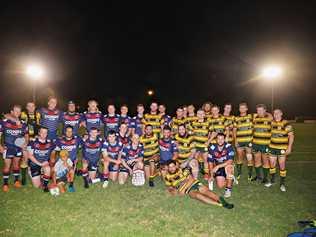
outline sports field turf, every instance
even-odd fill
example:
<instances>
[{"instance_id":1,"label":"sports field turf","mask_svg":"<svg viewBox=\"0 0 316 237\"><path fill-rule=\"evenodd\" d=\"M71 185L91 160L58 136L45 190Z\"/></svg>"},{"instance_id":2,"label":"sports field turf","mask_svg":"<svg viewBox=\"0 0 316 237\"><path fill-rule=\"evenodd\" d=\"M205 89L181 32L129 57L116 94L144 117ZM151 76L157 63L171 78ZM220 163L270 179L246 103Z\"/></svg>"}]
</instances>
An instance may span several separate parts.
<instances>
[{"instance_id":1,"label":"sports field turf","mask_svg":"<svg viewBox=\"0 0 316 237\"><path fill-rule=\"evenodd\" d=\"M150 189L146 186L138 188L131 185L120 186L116 184L110 184L107 189L102 189L101 185L97 184L86 191L83 187L82 178L78 176L75 183L77 192L55 197L31 187L30 183L19 190L12 189L7 193L0 192L0 236L120 236L223 236L267 236L278 237L299 229L296 224L296 220L316 218L316 125L310 124L295 124L296 137L294 151L289 160L288 164L287 193L281 193L277 184L269 189L257 184L248 184L245 176L243 176L239 185L234 187L233 195L229 200L236 205L233 210L228 210L218 207L205 205L187 197L170 197L164 190L163 184L159 182L156 188ZM218 194L223 192L217 189Z\"/></svg>"}]
</instances>

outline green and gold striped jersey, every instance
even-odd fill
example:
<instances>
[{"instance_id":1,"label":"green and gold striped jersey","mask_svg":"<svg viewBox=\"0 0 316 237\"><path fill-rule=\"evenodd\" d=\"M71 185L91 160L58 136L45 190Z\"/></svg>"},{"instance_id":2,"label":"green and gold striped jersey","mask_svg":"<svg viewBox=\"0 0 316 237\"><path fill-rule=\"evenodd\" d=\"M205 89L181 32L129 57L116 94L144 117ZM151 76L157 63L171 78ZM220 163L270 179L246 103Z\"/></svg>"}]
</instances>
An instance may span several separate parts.
<instances>
[{"instance_id":1,"label":"green and gold striped jersey","mask_svg":"<svg viewBox=\"0 0 316 237\"><path fill-rule=\"evenodd\" d=\"M171 122L171 126L172 132L173 134L177 134L178 132L178 126L186 123L186 119L184 116L183 118L179 118L173 117Z\"/></svg>"},{"instance_id":2,"label":"green and gold striped jersey","mask_svg":"<svg viewBox=\"0 0 316 237\"><path fill-rule=\"evenodd\" d=\"M236 129L236 141L239 143L251 143L253 138L253 130L252 115L250 114L248 114L244 116L235 116L234 125L234 129Z\"/></svg>"},{"instance_id":3,"label":"green and gold striped jersey","mask_svg":"<svg viewBox=\"0 0 316 237\"><path fill-rule=\"evenodd\" d=\"M177 189L179 192L188 193L193 185L194 185L200 182L197 180L196 180L193 182L187 182L187 178L191 175L189 170L187 169L181 170L183 169L179 169L173 174L169 174L171 173L166 174L165 179L164 177L166 186L172 187Z\"/></svg>"},{"instance_id":4,"label":"green and gold striped jersey","mask_svg":"<svg viewBox=\"0 0 316 237\"><path fill-rule=\"evenodd\" d=\"M143 146L144 150L144 159L150 158L153 156L158 154L159 152L158 135L156 134L151 135L153 136L148 136L145 134L140 138L140 142Z\"/></svg>"},{"instance_id":5,"label":"green and gold striped jersey","mask_svg":"<svg viewBox=\"0 0 316 237\"><path fill-rule=\"evenodd\" d=\"M193 121L190 126L191 127L190 130L192 131L192 135L194 139L196 149L197 148L206 148L208 147L204 144L208 141L209 131L209 123L207 120L201 121L201 122L197 120L198 121Z\"/></svg>"},{"instance_id":6,"label":"green and gold striped jersey","mask_svg":"<svg viewBox=\"0 0 316 237\"><path fill-rule=\"evenodd\" d=\"M21 116L20 115L21 120L27 123L28 127L28 133L30 137L33 137L37 135L37 131L39 127L40 122L40 118L41 116L39 112L35 112L34 114L30 114L25 111L22 111Z\"/></svg>"},{"instance_id":7,"label":"green and gold striped jersey","mask_svg":"<svg viewBox=\"0 0 316 237\"><path fill-rule=\"evenodd\" d=\"M177 161L180 163L182 163L187 159L190 157L191 153L194 148L194 141L193 137L189 135L181 136L178 134L176 134L175 139L178 149L178 157Z\"/></svg>"},{"instance_id":8,"label":"green and gold striped jersey","mask_svg":"<svg viewBox=\"0 0 316 237\"><path fill-rule=\"evenodd\" d=\"M150 125L153 127L153 132L159 136L160 136L161 131L161 127L164 121L163 120L162 115L158 114L145 114L144 117L144 121L143 121L145 126L149 124Z\"/></svg>"},{"instance_id":9,"label":"green and gold striped jersey","mask_svg":"<svg viewBox=\"0 0 316 237\"><path fill-rule=\"evenodd\" d=\"M269 145L271 136L271 125L272 119L271 117L267 115L263 117L260 117L256 114L254 114L253 117L253 144L260 145Z\"/></svg>"},{"instance_id":10,"label":"green and gold striped jersey","mask_svg":"<svg viewBox=\"0 0 316 237\"><path fill-rule=\"evenodd\" d=\"M277 121L273 120L271 124L272 129L271 132L271 140L269 146L271 148L282 150L286 150L288 147L289 140L288 135L289 133L293 132L293 127L285 120Z\"/></svg>"},{"instance_id":11,"label":"green and gold striped jersey","mask_svg":"<svg viewBox=\"0 0 316 237\"><path fill-rule=\"evenodd\" d=\"M216 118L212 117L208 119L209 123L210 123L210 127L209 128L210 132L223 133L225 133L225 117L221 115L220 115ZM216 138L212 139L211 143L214 144L216 143Z\"/></svg>"},{"instance_id":12,"label":"green and gold striped jersey","mask_svg":"<svg viewBox=\"0 0 316 237\"><path fill-rule=\"evenodd\" d=\"M227 135L226 133L228 132L229 133L228 136L228 142L231 143L233 142L233 132L234 122L235 116L232 115L226 116L223 115L225 119L225 123L224 121L225 127L225 135ZM229 129L226 129L227 128Z\"/></svg>"}]
</instances>

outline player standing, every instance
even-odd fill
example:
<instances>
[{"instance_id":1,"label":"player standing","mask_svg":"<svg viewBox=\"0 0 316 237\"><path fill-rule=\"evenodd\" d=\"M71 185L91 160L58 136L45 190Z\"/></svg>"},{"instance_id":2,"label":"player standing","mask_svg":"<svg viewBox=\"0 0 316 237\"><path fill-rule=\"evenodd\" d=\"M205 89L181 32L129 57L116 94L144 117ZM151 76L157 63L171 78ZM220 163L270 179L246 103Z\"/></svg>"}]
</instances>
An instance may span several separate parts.
<instances>
[{"instance_id":1,"label":"player standing","mask_svg":"<svg viewBox=\"0 0 316 237\"><path fill-rule=\"evenodd\" d=\"M163 121L162 127L168 125L169 127L172 119L171 116L170 117L167 113L166 115L166 106L164 104L160 104L159 107L159 113L162 117Z\"/></svg>"},{"instance_id":2,"label":"player standing","mask_svg":"<svg viewBox=\"0 0 316 237\"><path fill-rule=\"evenodd\" d=\"M202 106L203 111L204 109L205 115L205 116L207 119L211 117L211 111L213 104L210 102L205 102Z\"/></svg>"},{"instance_id":3,"label":"player standing","mask_svg":"<svg viewBox=\"0 0 316 237\"><path fill-rule=\"evenodd\" d=\"M109 104L107 108L107 110L108 114L104 115L103 119L104 129L104 137L107 137L109 131L115 131L116 133L119 131L120 117L120 116L115 113L115 109L116 111L114 104Z\"/></svg>"},{"instance_id":4,"label":"player standing","mask_svg":"<svg viewBox=\"0 0 316 237\"><path fill-rule=\"evenodd\" d=\"M88 133L90 132L91 128L97 128L100 132L100 129L102 125L102 120L103 116L101 112L99 111L98 107L98 103L94 100L90 100L88 103L88 108L86 112L84 112L83 117L83 125L85 126Z\"/></svg>"},{"instance_id":5,"label":"player standing","mask_svg":"<svg viewBox=\"0 0 316 237\"><path fill-rule=\"evenodd\" d=\"M208 144L216 144L216 137L218 133L220 133L227 134L226 141L228 140L228 132L226 132L227 127L225 125L225 117L220 114L220 110L219 106L215 105L213 105L211 110L211 114L212 116L208 118L209 124L210 122L210 135L209 139Z\"/></svg>"},{"instance_id":6,"label":"player standing","mask_svg":"<svg viewBox=\"0 0 316 237\"><path fill-rule=\"evenodd\" d=\"M178 126L182 124L185 124L186 122L186 118L184 116L184 112L183 107L178 107L176 111L176 116L172 118L171 125L172 132L172 136L175 136L178 132Z\"/></svg>"},{"instance_id":7,"label":"player standing","mask_svg":"<svg viewBox=\"0 0 316 237\"><path fill-rule=\"evenodd\" d=\"M223 115L225 119L225 131L228 143L229 143L233 145L233 135L234 119L234 115L231 114L232 108L232 104L230 103L226 103L224 106L224 110Z\"/></svg>"},{"instance_id":8,"label":"player standing","mask_svg":"<svg viewBox=\"0 0 316 237\"><path fill-rule=\"evenodd\" d=\"M158 105L156 102L152 102L150 106L150 113L146 113L144 116L144 125L152 125L153 129L153 132L159 137L161 133L161 127L164 123L164 121L161 114L158 113Z\"/></svg>"},{"instance_id":9,"label":"player standing","mask_svg":"<svg viewBox=\"0 0 316 237\"><path fill-rule=\"evenodd\" d=\"M124 123L125 124L127 125L127 135L129 136L131 134L132 128L132 120L130 116L128 116L128 106L125 104L124 103L121 107L121 113L119 119L119 123L120 125Z\"/></svg>"},{"instance_id":10,"label":"player standing","mask_svg":"<svg viewBox=\"0 0 316 237\"><path fill-rule=\"evenodd\" d=\"M137 107L137 115L132 118L131 126L132 128L132 134L136 134L140 136L144 135L143 134L143 130L144 130L143 126L144 122L144 105L142 104L138 104Z\"/></svg>"},{"instance_id":11,"label":"player standing","mask_svg":"<svg viewBox=\"0 0 316 237\"><path fill-rule=\"evenodd\" d=\"M64 112L61 119L63 127L63 134L65 134L66 127L70 126L73 127L73 132L72 130L73 135L74 135L78 136L79 128L82 123L83 119L82 115L80 113L76 112L76 105L73 101L69 101L68 103L68 107L67 112Z\"/></svg>"}]
</instances>

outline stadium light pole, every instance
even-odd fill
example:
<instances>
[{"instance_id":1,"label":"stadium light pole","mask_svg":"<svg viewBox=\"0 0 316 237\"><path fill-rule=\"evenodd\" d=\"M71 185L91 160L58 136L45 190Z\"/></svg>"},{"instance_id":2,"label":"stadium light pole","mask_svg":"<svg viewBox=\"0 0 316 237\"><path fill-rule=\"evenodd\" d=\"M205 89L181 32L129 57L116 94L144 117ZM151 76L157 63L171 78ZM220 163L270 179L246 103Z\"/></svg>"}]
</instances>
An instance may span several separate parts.
<instances>
[{"instance_id":1,"label":"stadium light pole","mask_svg":"<svg viewBox=\"0 0 316 237\"><path fill-rule=\"evenodd\" d=\"M274 100L275 81L281 78L283 71L281 67L273 65L265 67L262 71L262 77L267 80L270 81L271 85L271 111L275 110L274 109Z\"/></svg>"},{"instance_id":2,"label":"stadium light pole","mask_svg":"<svg viewBox=\"0 0 316 237\"><path fill-rule=\"evenodd\" d=\"M44 77L45 72L42 66L35 64L30 64L26 66L25 73L28 78L32 81L32 97L34 104L36 101L36 83Z\"/></svg>"}]
</instances>

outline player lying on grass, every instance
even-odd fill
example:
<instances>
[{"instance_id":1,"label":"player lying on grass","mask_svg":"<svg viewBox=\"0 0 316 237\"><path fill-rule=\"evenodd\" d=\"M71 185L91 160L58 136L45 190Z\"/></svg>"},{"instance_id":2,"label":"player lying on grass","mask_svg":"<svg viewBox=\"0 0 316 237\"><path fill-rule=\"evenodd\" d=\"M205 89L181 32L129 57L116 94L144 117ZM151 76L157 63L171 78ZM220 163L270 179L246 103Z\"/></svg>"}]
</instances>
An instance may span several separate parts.
<instances>
[{"instance_id":1,"label":"player lying on grass","mask_svg":"<svg viewBox=\"0 0 316 237\"><path fill-rule=\"evenodd\" d=\"M183 195L188 194L192 198L200 201L206 204L213 205L221 206L228 209L233 209L234 205L226 202L224 198L219 196L212 192L204 185L198 180L193 177L188 169L180 169L176 161L172 160L167 163L167 172L164 178L165 179L165 183L167 187L168 192L173 195Z\"/></svg>"},{"instance_id":2,"label":"player lying on grass","mask_svg":"<svg viewBox=\"0 0 316 237\"><path fill-rule=\"evenodd\" d=\"M69 156L69 152L66 150L61 150L59 153L59 158L56 163L52 171L52 181L53 185L57 185L59 189L60 193L64 193L66 191L66 187L65 187L68 182L69 185L68 190L69 192L73 192L75 191L73 183L74 179L74 174L73 163L70 158Z\"/></svg>"},{"instance_id":3,"label":"player lying on grass","mask_svg":"<svg viewBox=\"0 0 316 237\"><path fill-rule=\"evenodd\" d=\"M220 188L225 188L225 192L224 197L228 198L231 196L231 192L234 178L234 166L233 168L234 151L232 145L225 142L225 135L222 133L218 133L216 139L217 144L212 144L209 148L209 152L208 159L210 170L211 175L210 184L215 176L216 185ZM213 185L209 185L211 191Z\"/></svg>"},{"instance_id":4,"label":"player lying on grass","mask_svg":"<svg viewBox=\"0 0 316 237\"><path fill-rule=\"evenodd\" d=\"M135 134L134 134L131 139L131 143L123 148L122 153L122 160L121 158L122 163L120 168L118 180L120 185L121 184L125 184L129 175L132 175L134 170L143 170L144 167L143 162L143 158L144 152L143 147L140 143L139 139L139 135Z\"/></svg>"}]
</instances>

